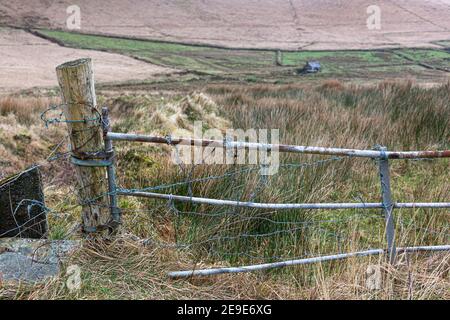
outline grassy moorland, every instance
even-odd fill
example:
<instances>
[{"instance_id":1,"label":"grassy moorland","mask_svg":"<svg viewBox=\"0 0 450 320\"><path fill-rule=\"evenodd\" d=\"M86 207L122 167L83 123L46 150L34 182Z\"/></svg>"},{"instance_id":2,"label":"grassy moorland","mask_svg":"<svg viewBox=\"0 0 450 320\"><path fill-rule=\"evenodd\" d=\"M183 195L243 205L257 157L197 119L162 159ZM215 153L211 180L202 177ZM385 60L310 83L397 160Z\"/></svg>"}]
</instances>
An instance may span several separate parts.
<instances>
[{"instance_id":1,"label":"grassy moorland","mask_svg":"<svg viewBox=\"0 0 450 320\"><path fill-rule=\"evenodd\" d=\"M66 278L63 271L60 277L42 285L21 287L15 298L139 298L232 298L431 299L448 299L450 283L448 278L450 257L447 253L400 255L397 267L388 266L380 257L362 258L254 273L185 280L169 280L166 271L215 266L236 265L374 248L385 247L383 219L378 210L304 211L269 212L262 210L241 210L121 197L120 203L124 216L123 232L114 240L101 243L88 243L65 264L78 264L82 270L82 289L71 294L64 285ZM280 129L280 142L292 144L362 148L382 144L393 150L450 149L450 83L427 89L404 83L385 82L375 86L344 85L336 81L328 81L318 86L286 85L208 85L187 97L175 91L136 93L99 92L99 104L110 105L114 131L185 135L191 134L193 120L203 120L204 129L211 128L273 128ZM261 202L376 202L381 198L376 162L360 159L338 159L317 165L297 166L301 163L314 163L326 157L284 154L280 159L284 166L277 175L262 182L257 171L247 171L217 179L163 188L156 192L202 196L212 198L250 200ZM11 96L0 99L0 179L35 162L42 163L47 205L53 210L49 217L51 239L79 238L78 227L80 209L73 189L74 173L66 157L50 162L44 161L50 153L66 152L65 125L61 124L45 128L39 117L49 104L58 102L58 98ZM116 143L118 180L121 187L138 189L241 171L249 166L229 165L176 166L170 160L171 147L123 143ZM429 161L393 161L391 168L393 195L396 201L447 201L450 197L450 159ZM449 240L449 211L444 209L396 210L397 246L446 244ZM383 286L381 290L368 290L365 285L367 267L374 264L380 265L383 271ZM139 239L152 239L143 244Z\"/></svg>"},{"instance_id":2,"label":"grassy moorland","mask_svg":"<svg viewBox=\"0 0 450 320\"><path fill-rule=\"evenodd\" d=\"M36 34L43 36L65 46L76 48L99 50L122 54L140 59L156 64L203 74L225 77L239 77L250 82L281 81L289 82L300 79L295 73L296 69L303 66L307 61L317 59L321 61L323 68L321 73L314 76L314 80L326 79L331 77L361 81L371 79L399 78L412 77L424 80L431 79L437 76L445 77L446 72L441 70L433 70L434 67L449 68L450 53L442 49L407 49L360 51L290 51L282 53L282 66L275 66L275 50L242 50L217 48L213 47L118 38L94 35L88 35L52 30L35 30ZM305 81L311 81L311 77L307 77Z\"/></svg>"}]
</instances>

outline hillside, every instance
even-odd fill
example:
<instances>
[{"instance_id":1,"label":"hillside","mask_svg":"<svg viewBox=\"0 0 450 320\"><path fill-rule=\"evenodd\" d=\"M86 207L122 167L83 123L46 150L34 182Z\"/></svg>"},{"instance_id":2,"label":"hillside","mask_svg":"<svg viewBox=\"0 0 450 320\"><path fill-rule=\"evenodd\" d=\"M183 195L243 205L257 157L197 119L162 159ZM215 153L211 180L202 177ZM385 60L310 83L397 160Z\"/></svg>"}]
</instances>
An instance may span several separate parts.
<instances>
[{"instance_id":1,"label":"hillside","mask_svg":"<svg viewBox=\"0 0 450 320\"><path fill-rule=\"evenodd\" d=\"M321 49L333 50L340 49L367 49L393 47L413 47L436 46L433 42L441 40L448 40L450 33L450 0L382 0L375 2L381 8L381 30L368 30L366 23L368 16L367 7L374 4L372 0L342 1L316 0L211 0L207 1L199 0L186 1L174 0L163 1L155 0L129 0L97 1L81 0L77 2L81 10L81 32L105 34L193 43L211 44L232 47L261 48L302 49L314 50ZM66 28L66 8L74 3L69 0L56 1L42 0L30 1L18 0L0 3L0 24L12 25L21 27Z\"/></svg>"}]
</instances>

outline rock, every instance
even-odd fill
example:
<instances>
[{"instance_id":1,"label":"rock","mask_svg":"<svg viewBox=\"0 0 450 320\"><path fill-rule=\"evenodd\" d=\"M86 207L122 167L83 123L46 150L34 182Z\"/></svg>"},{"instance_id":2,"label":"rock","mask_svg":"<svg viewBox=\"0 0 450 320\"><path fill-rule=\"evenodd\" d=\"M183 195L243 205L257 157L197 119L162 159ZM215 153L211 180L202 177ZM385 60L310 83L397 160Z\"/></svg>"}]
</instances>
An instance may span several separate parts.
<instances>
[{"instance_id":1,"label":"rock","mask_svg":"<svg viewBox=\"0 0 450 320\"><path fill-rule=\"evenodd\" d=\"M41 176L38 167L33 167L18 174L0 181L0 238L5 237L18 237L39 239L46 237L47 227L46 211L42 189Z\"/></svg>"},{"instance_id":2,"label":"rock","mask_svg":"<svg viewBox=\"0 0 450 320\"><path fill-rule=\"evenodd\" d=\"M0 272L2 281L14 281L37 282L44 280L49 277L57 275L59 271L58 263L47 263L38 261L36 262L31 258L20 253L8 252L0 255Z\"/></svg>"},{"instance_id":3,"label":"rock","mask_svg":"<svg viewBox=\"0 0 450 320\"><path fill-rule=\"evenodd\" d=\"M60 263L71 253L81 246L80 241L60 240L51 241L47 240L19 239L10 238L12 239L0 239L0 277L1 281L9 283L14 282L20 282L35 283L44 281L47 279L58 275L60 270Z\"/></svg>"}]
</instances>

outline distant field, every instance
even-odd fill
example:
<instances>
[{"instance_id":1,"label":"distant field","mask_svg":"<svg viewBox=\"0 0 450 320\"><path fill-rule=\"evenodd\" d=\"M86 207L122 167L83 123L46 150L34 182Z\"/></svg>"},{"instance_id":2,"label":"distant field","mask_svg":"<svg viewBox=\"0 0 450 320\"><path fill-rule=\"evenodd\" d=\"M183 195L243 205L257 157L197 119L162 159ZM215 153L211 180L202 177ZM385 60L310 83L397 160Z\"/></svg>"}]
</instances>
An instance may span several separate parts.
<instances>
[{"instance_id":1,"label":"distant field","mask_svg":"<svg viewBox=\"0 0 450 320\"><path fill-rule=\"evenodd\" d=\"M49 87L57 85L55 67L64 62L82 57L91 57L96 67L96 80L103 83L124 82L131 80L143 81L156 75L167 74L175 71L157 66L121 55L112 53L89 50L82 50L75 48L65 48L30 34L22 30L7 28L0 28L0 91L9 91L27 89L35 87Z\"/></svg>"},{"instance_id":2,"label":"distant field","mask_svg":"<svg viewBox=\"0 0 450 320\"><path fill-rule=\"evenodd\" d=\"M274 65L274 51L233 50L178 44L164 43L152 41L147 41L113 38L103 36L85 35L60 31L44 30L39 30L40 33L69 47L98 50L104 50L137 57L156 64L191 70L213 74L228 73L243 67L247 70L257 69L263 67L269 67Z\"/></svg>"},{"instance_id":3,"label":"distant field","mask_svg":"<svg viewBox=\"0 0 450 320\"><path fill-rule=\"evenodd\" d=\"M450 48L450 40L448 41L437 41L436 43L442 46L446 46L448 47L447 50L447 52Z\"/></svg>"},{"instance_id":4,"label":"distant field","mask_svg":"<svg viewBox=\"0 0 450 320\"><path fill-rule=\"evenodd\" d=\"M401 54L402 54L411 59L419 63L424 63L428 64L432 66L446 69L450 71L450 51L438 50L411 49L404 49L396 51Z\"/></svg>"},{"instance_id":5,"label":"distant field","mask_svg":"<svg viewBox=\"0 0 450 320\"><path fill-rule=\"evenodd\" d=\"M3 0L0 4L0 25L9 30L40 30L42 35L67 48L61 48L42 39L34 39L31 35L17 37L13 46L1 45L0 50L3 64L0 74L0 90L23 89L56 85L56 77L50 71L63 60L88 56L105 56L100 52L79 50L87 49L123 55L114 57L109 55L107 60L117 62L103 69L104 64L97 59L99 82L130 85L136 80L141 84L156 82L184 83L191 80L237 81L279 83L305 82L334 78L362 83L391 79L414 79L426 85L446 82L449 78L450 60L450 0L379 0L376 4L381 10L381 30L371 30L367 27L368 7L375 4L370 0L335 1L317 0L214 0L168 1L149 0L77 1L81 16L79 33L72 33L67 29L68 7L75 4L68 0L53 1L43 0L28 1L19 0L8 3ZM318 59L322 65L322 72L313 76L299 77L295 71L311 59ZM278 67L275 63L275 50L283 50L283 65ZM171 77L175 69L182 72ZM37 40L40 46L31 46ZM159 67L171 67L170 71Z\"/></svg>"},{"instance_id":6,"label":"distant field","mask_svg":"<svg viewBox=\"0 0 450 320\"><path fill-rule=\"evenodd\" d=\"M370 76L374 78L413 76L419 78L432 76L445 77L445 72L431 73L436 71L427 69L421 63L434 67L446 68L450 66L450 53L439 49L402 49L365 51L361 50L315 51L284 51L282 61L284 66L280 67L275 66L275 50L240 50L213 48L206 46L199 46L117 38L81 34L49 30L40 30L37 32L48 38L69 47L107 51L136 57L155 64L213 75L237 75L254 76L256 82L259 76L269 79L273 77L282 79L292 77L296 68L302 67L307 61L317 59L323 64L323 71L314 77L323 78L331 77L346 78L366 78Z\"/></svg>"},{"instance_id":7,"label":"distant field","mask_svg":"<svg viewBox=\"0 0 450 320\"><path fill-rule=\"evenodd\" d=\"M282 66L275 65L276 51L263 49L228 49L197 45L191 45L145 40L137 40L95 35L89 35L53 30L35 30L33 35L23 30L1 28L0 33L2 65L0 67L0 91L28 89L34 87L49 87L57 85L54 69L59 64L69 60L84 57L92 57L96 66L96 78L99 83L121 84L146 83L165 81L181 83L193 79L204 81L213 78L219 81L234 81L279 83L308 82L334 78L359 82L371 82L387 79L412 78L427 84L448 82L450 65L450 52L445 49L394 49L360 50L314 51L282 51ZM300 76L295 72L308 61L317 59L322 63L322 70L319 74ZM170 77L177 70L187 74Z\"/></svg>"}]
</instances>

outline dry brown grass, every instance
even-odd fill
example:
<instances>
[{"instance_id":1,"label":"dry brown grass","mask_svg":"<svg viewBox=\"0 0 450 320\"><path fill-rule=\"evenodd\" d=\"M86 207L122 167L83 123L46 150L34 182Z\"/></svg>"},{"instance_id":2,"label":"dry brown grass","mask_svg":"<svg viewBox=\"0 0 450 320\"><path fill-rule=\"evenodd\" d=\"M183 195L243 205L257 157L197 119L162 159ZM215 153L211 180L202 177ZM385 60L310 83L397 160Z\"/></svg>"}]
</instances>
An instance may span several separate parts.
<instances>
[{"instance_id":1,"label":"dry brown grass","mask_svg":"<svg viewBox=\"0 0 450 320\"><path fill-rule=\"evenodd\" d=\"M313 299L337 299L341 300L356 299L370 300L375 299L391 300L402 299L420 300L433 299L450 299L450 294L448 289L450 284L449 273L450 254L446 253L439 253L428 256L426 255L408 254L404 254L398 257L398 261L395 267L389 264L379 260L372 264L362 262L360 259L351 259L344 263L346 267L343 272L339 272L331 276L327 276L318 268L321 273L317 278L321 280L317 284L314 293ZM368 277L367 273L369 265L378 266L381 271L381 285L379 289L368 289L366 284Z\"/></svg>"},{"instance_id":2,"label":"dry brown grass","mask_svg":"<svg viewBox=\"0 0 450 320\"><path fill-rule=\"evenodd\" d=\"M52 104L58 103L59 99L44 97L28 97L6 96L0 98L0 178L24 169L31 164L44 160L51 152L55 146L65 135L61 128L52 127L48 129L44 128L43 123L40 118L41 113L45 110Z\"/></svg>"},{"instance_id":3,"label":"dry brown grass","mask_svg":"<svg viewBox=\"0 0 450 320\"><path fill-rule=\"evenodd\" d=\"M17 299L201 299L337 299L341 300L356 299L449 299L450 273L450 255L444 253L429 255L408 254L400 256L397 265L393 267L378 258L351 259L336 263L336 271L331 275L326 271L327 265L317 264L310 266L293 267L298 272L308 272L311 276L309 285L300 284L297 277L287 274L275 276L269 272L263 272L234 274L184 280L172 280L166 276L167 270L180 269L180 261L190 261L189 254L173 250L149 247L124 236L116 241L99 243L85 242L84 247L67 261L60 277L38 286L6 287L0 290L1 295ZM70 292L65 285L68 277L64 273L65 267L74 264L80 266L82 271L82 287L80 291ZM377 289L369 289L366 284L368 266L378 266L381 271L381 287Z\"/></svg>"},{"instance_id":4,"label":"dry brown grass","mask_svg":"<svg viewBox=\"0 0 450 320\"><path fill-rule=\"evenodd\" d=\"M18 120L21 123L27 124L36 123L36 116L39 112L43 112L48 106L50 104L56 100L44 97L40 98L28 97L5 96L0 98L0 116L7 116L13 114Z\"/></svg>"},{"instance_id":5,"label":"dry brown grass","mask_svg":"<svg viewBox=\"0 0 450 320\"><path fill-rule=\"evenodd\" d=\"M221 277L171 281L166 275L167 270L173 268L177 265L177 261L190 259L187 255L173 250L148 247L126 237L107 243L100 243L86 242L83 249L73 256L65 265L75 264L81 266L83 283L82 290L71 294L64 285L67 278L63 276L39 286L24 288L15 298L22 299L161 299L260 299L280 298L279 293L284 289L278 284L270 281L260 282L257 275L251 274L243 274L230 277Z\"/></svg>"},{"instance_id":6,"label":"dry brown grass","mask_svg":"<svg viewBox=\"0 0 450 320\"><path fill-rule=\"evenodd\" d=\"M286 143L308 145L365 148L371 148L375 144L383 144L393 149L422 149L445 148L450 140L450 134L448 128L450 120L450 82L439 87L426 90L418 87L412 82L383 82L376 86L364 87L353 85L345 86L337 81L330 80L319 86L310 88L300 85L259 85L251 86L221 85L208 87L207 91L224 109L236 128L282 128L281 140Z\"/></svg>"},{"instance_id":7,"label":"dry brown grass","mask_svg":"<svg viewBox=\"0 0 450 320\"><path fill-rule=\"evenodd\" d=\"M390 267L379 257L365 258L289 268L282 270L171 281L166 275L167 271L189 269L193 267L225 266L247 263L209 255L207 249L177 250L142 244L136 238L149 238L158 242L173 242L178 235L208 236L224 225L213 220L203 220L198 234L191 233L192 220L181 221L176 231L176 219L164 203L126 198L119 203L124 213L124 233L112 242L88 243L65 263L61 276L42 285L21 288L14 294L17 299L327 299L450 299L449 254L442 253L401 255L397 267ZM178 129L190 134L192 118L205 120L208 126L228 127L230 121L234 128L280 128L282 143L309 145L369 148L378 143L397 149L449 148L450 83L439 88L421 89L411 84L384 83L375 87L345 86L333 80L317 87L286 85L257 85L253 86L215 85L203 89L214 99L214 105L207 97L196 95L184 99L176 95L113 96L99 101L111 105L114 131L166 134ZM350 159L325 168L304 170L296 174L287 174L273 181L271 188L262 192L264 202L353 201L360 195L367 201L379 201L379 184L374 163ZM33 162L42 160L65 134L64 124L45 130L37 117L53 99L8 97L0 101L0 162L0 173L16 171ZM118 173L121 186L132 188L179 181L185 178L170 162L167 148L156 148L152 146L116 144L118 155ZM436 162L396 162L392 167L394 196L399 201L443 201L450 196L448 160ZM65 237L78 221L79 209L72 185L73 173L65 160L46 172L46 196L50 207L66 216L49 216L52 238ZM448 243L448 213L429 210L398 210L398 245L426 245ZM333 227L327 231L342 232L348 241L342 251L356 251L361 243L378 245L383 243L383 227L360 222ZM194 194L214 198L232 198L234 181L211 181L194 186ZM73 294L66 289L64 267L77 263L82 269L83 289ZM368 265L378 265L383 271L382 290L368 290L365 284ZM335 244L319 243L321 233L314 233L301 244L311 247L316 254L326 254L338 249ZM194 177L222 174L227 168L202 166L196 170ZM242 196L247 198L258 181L254 176L243 176L241 182L247 186ZM293 248L292 256L303 251L279 236L280 247L275 246L274 250ZM268 241L248 249L265 255L273 242ZM297 158L291 155L282 160L289 162L312 160L312 156ZM13 139L22 129L27 143ZM241 233L253 225L241 224L236 230ZM310 219L312 215L295 213L301 219ZM367 235L372 233L376 241L371 243ZM213 212L211 207L201 207L206 212ZM438 236L423 231L439 231ZM318 211L317 216L332 217ZM207 109L198 106L205 103L210 105Z\"/></svg>"}]
</instances>

